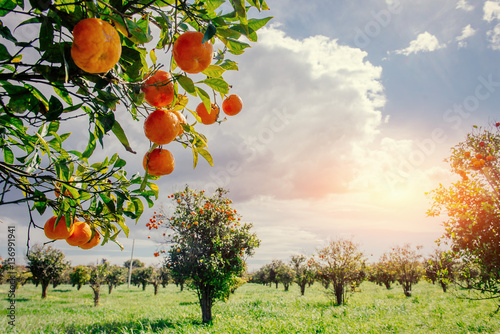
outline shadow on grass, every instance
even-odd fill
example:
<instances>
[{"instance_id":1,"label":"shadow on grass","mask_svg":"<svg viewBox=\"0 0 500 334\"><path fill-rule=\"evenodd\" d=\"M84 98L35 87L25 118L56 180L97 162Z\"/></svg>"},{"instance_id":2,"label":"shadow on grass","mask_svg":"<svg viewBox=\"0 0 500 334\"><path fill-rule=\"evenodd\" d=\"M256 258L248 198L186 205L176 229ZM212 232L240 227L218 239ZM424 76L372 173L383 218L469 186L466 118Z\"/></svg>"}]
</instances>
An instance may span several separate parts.
<instances>
[{"instance_id":1,"label":"shadow on grass","mask_svg":"<svg viewBox=\"0 0 500 334\"><path fill-rule=\"evenodd\" d=\"M131 321L118 321L98 323L92 325L80 326L73 324L61 329L67 334L83 334L106 333L141 333L145 331L160 332L165 329L172 329L181 328L185 326L197 326L201 327L210 326L210 324L203 324L202 320L187 319L180 321L173 322L167 319L160 319L151 321L147 319L138 319Z\"/></svg>"}]
</instances>

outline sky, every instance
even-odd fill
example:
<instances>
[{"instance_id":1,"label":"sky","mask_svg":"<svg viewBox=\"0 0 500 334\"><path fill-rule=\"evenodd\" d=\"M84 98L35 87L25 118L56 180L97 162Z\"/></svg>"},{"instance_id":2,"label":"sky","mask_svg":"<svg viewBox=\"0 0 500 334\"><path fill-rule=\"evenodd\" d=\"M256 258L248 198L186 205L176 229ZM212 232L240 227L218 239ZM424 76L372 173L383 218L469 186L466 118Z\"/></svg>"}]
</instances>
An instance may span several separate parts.
<instances>
[{"instance_id":1,"label":"sky","mask_svg":"<svg viewBox=\"0 0 500 334\"><path fill-rule=\"evenodd\" d=\"M134 258L154 266L160 261L152 255L158 248L162 232L151 233L145 226L154 211L164 209L169 212L171 205L168 195L188 186L210 192L221 186L230 191L228 195L244 221L253 223L253 229L262 243L248 262L249 270L254 270L274 259L289 260L291 255L299 253L310 255L330 241L346 237L359 244L369 261L375 261L393 246L402 244L423 245L423 255L430 254L443 231L441 223L444 217L432 218L425 216L432 199L425 193L456 179L445 160L450 154L450 149L464 139L474 125L487 126L499 120L497 109L500 101L500 69L498 63L500 48L500 1L430 0L411 1L387 0L343 1L305 0L268 0L271 10L262 13L252 10L250 16L273 18L266 27L259 30L259 39L243 55L230 58L238 62L239 71L224 74L225 79L232 85L231 93L240 95L244 104L243 111L218 125L197 125L198 130L207 136L209 149L214 159L214 168L203 161L193 170L191 152L174 143L168 145L176 160L175 172L158 180L160 196L154 207L147 210L137 224L128 220L131 230L129 239L122 235L123 252L116 244L110 243L85 252L58 241L51 245L64 251L73 265L94 263L103 257L118 265L130 258L134 242ZM19 261L24 262L28 218L25 205L0 208L0 241L5 245L7 226L15 224ZM118 109L116 114L137 153L147 151L149 144L143 134L142 123L131 120L126 110ZM114 137L105 140L105 150L96 153L98 157L118 153L128 161L127 171L131 174L142 170L140 159L125 150ZM31 230L30 243L46 241L42 230ZM87 138L86 130L72 127L74 138ZM158 60L167 62L170 56L157 51ZM79 150L87 143L85 139L73 141ZM42 224L51 214L35 218ZM0 257L7 251L0 248Z\"/></svg>"}]
</instances>

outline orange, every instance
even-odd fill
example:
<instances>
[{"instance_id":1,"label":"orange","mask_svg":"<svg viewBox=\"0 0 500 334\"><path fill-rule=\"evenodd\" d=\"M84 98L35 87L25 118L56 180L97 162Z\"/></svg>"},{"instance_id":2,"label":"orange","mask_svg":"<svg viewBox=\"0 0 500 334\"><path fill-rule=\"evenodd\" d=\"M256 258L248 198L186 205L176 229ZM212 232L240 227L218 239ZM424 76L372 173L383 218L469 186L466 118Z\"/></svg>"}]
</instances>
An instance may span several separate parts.
<instances>
[{"instance_id":1,"label":"orange","mask_svg":"<svg viewBox=\"0 0 500 334\"><path fill-rule=\"evenodd\" d=\"M166 175L172 173L175 167L175 160L171 152L165 149L156 148L152 151L147 153L146 154L143 159L143 166L146 171L147 167L147 173L151 175L157 176Z\"/></svg>"},{"instance_id":2,"label":"orange","mask_svg":"<svg viewBox=\"0 0 500 334\"><path fill-rule=\"evenodd\" d=\"M86 222L76 221L75 220L73 232L66 240L67 243L72 246L80 246L88 242L92 236L92 231L90 227Z\"/></svg>"},{"instance_id":3,"label":"orange","mask_svg":"<svg viewBox=\"0 0 500 334\"><path fill-rule=\"evenodd\" d=\"M198 115L201 119L203 124L208 125L215 123L218 117L219 111L219 107L214 104L211 104L211 109L210 113L208 113L204 104L205 103L201 103L197 106L196 111Z\"/></svg>"},{"instance_id":4,"label":"orange","mask_svg":"<svg viewBox=\"0 0 500 334\"><path fill-rule=\"evenodd\" d=\"M170 73L160 70L158 70L150 77L146 80L145 85L141 88L145 95L145 100L152 106L159 108L169 105L173 101L174 97L174 86L172 78Z\"/></svg>"},{"instance_id":5,"label":"orange","mask_svg":"<svg viewBox=\"0 0 500 334\"><path fill-rule=\"evenodd\" d=\"M44 232L47 238L55 240L61 239L65 239L70 236L74 229L74 222L71 222L70 228L68 230L65 220L65 216L62 216L56 226L54 226L58 216L53 216L47 220L44 226Z\"/></svg>"},{"instance_id":6,"label":"orange","mask_svg":"<svg viewBox=\"0 0 500 334\"><path fill-rule=\"evenodd\" d=\"M185 117L180 111L176 110L171 110L177 117L181 126L179 131L178 136L184 133L184 128L183 130L182 124L187 124L187 121Z\"/></svg>"},{"instance_id":7,"label":"orange","mask_svg":"<svg viewBox=\"0 0 500 334\"><path fill-rule=\"evenodd\" d=\"M122 52L121 41L118 33L114 27L108 23L100 19L94 18L88 18L78 22L73 30L73 42L71 50L72 59L79 68L89 73L105 73L112 69L119 60Z\"/></svg>"},{"instance_id":8,"label":"orange","mask_svg":"<svg viewBox=\"0 0 500 334\"><path fill-rule=\"evenodd\" d=\"M225 114L229 116L233 116L237 114L242 110L243 104L242 100L241 99L238 95L234 94L232 94L223 101L222 108Z\"/></svg>"},{"instance_id":9,"label":"orange","mask_svg":"<svg viewBox=\"0 0 500 334\"><path fill-rule=\"evenodd\" d=\"M175 113L174 113L169 110L157 109L147 117L144 123L144 131L147 138L154 143L158 145L162 145L167 144L174 140L179 133L181 127L178 118Z\"/></svg>"},{"instance_id":10,"label":"orange","mask_svg":"<svg viewBox=\"0 0 500 334\"><path fill-rule=\"evenodd\" d=\"M173 57L178 67L184 71L192 74L201 72L209 66L212 60L213 54L213 46L210 41L208 41L202 44L204 33L193 31L188 31L178 37L173 46Z\"/></svg>"},{"instance_id":11,"label":"orange","mask_svg":"<svg viewBox=\"0 0 500 334\"><path fill-rule=\"evenodd\" d=\"M81 245L79 247L83 249L90 249L96 246L100 243L100 235L96 230L94 236L88 242Z\"/></svg>"}]
</instances>

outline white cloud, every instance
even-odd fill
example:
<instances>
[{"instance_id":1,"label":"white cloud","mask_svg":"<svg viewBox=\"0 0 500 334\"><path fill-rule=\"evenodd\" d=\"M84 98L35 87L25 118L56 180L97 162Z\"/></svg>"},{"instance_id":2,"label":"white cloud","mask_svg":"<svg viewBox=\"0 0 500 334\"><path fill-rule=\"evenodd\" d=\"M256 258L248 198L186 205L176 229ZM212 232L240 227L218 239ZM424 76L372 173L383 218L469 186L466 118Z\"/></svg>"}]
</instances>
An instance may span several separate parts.
<instances>
[{"instance_id":1,"label":"white cloud","mask_svg":"<svg viewBox=\"0 0 500 334\"><path fill-rule=\"evenodd\" d=\"M488 22L496 21L500 20L500 1L486 1L483 8L484 14L483 19ZM494 50L500 50L500 24L498 24L492 28L494 29L487 31L487 37L490 44L489 47Z\"/></svg>"},{"instance_id":2,"label":"white cloud","mask_svg":"<svg viewBox=\"0 0 500 334\"><path fill-rule=\"evenodd\" d=\"M468 4L466 0L459 0L457 4L456 9L461 9L465 11L472 11L474 8L475 7L469 4Z\"/></svg>"},{"instance_id":3,"label":"white cloud","mask_svg":"<svg viewBox=\"0 0 500 334\"><path fill-rule=\"evenodd\" d=\"M468 43L464 40L471 37L478 31L474 29L473 29L470 24L463 28L462 33L461 35L456 38L459 47L465 47L467 44Z\"/></svg>"},{"instance_id":4,"label":"white cloud","mask_svg":"<svg viewBox=\"0 0 500 334\"><path fill-rule=\"evenodd\" d=\"M484 14L483 19L489 22L500 19L500 2L496 1L486 1L483 7Z\"/></svg>"},{"instance_id":5,"label":"white cloud","mask_svg":"<svg viewBox=\"0 0 500 334\"><path fill-rule=\"evenodd\" d=\"M404 49L398 50L393 53L405 55L407 56L413 53L427 52L431 52L445 47L445 44L440 44L437 37L427 32L425 32L418 35L416 39L410 42L410 46Z\"/></svg>"}]
</instances>

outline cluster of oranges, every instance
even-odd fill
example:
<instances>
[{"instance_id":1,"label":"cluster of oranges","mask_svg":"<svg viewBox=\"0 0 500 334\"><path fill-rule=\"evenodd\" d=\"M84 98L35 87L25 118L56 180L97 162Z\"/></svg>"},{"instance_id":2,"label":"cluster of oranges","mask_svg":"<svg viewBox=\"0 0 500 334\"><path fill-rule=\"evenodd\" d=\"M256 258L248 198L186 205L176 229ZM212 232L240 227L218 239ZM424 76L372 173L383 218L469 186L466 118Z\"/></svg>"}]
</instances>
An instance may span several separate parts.
<instances>
[{"instance_id":1,"label":"cluster of oranges","mask_svg":"<svg viewBox=\"0 0 500 334\"><path fill-rule=\"evenodd\" d=\"M176 95L172 75L166 71L158 70L151 74L142 87L145 101L152 106L157 109L148 116L144 123L144 130L146 137L160 148L155 148L147 152L143 159L143 166L148 174L156 176L166 175L172 173L175 167L175 158L169 150L161 148L161 146L170 143L183 133L183 124L187 124L186 119L182 113L171 106ZM104 73L114 68L121 56L122 49L120 37L116 29L110 24L98 18L89 18L80 21L73 30L73 42L71 50L71 55L76 65L81 69L89 73ZM194 31L188 31L181 34L174 43L172 53L175 62L180 69L187 73L194 74L204 71L211 64L213 57L213 46L210 41L203 42L204 33ZM196 112L202 123L208 125L216 122L219 115L219 107L215 104L211 104L211 110L207 111L204 103L200 103L196 108ZM243 106L241 98L237 95L233 94L224 99L222 106L223 111L230 116L236 115L241 111Z\"/></svg>"},{"instance_id":2,"label":"cluster of oranges","mask_svg":"<svg viewBox=\"0 0 500 334\"><path fill-rule=\"evenodd\" d=\"M56 226L57 216L53 216L47 220L44 226L44 232L47 238L54 240L64 239L70 246L77 246L83 249L90 249L96 246L100 243L100 235L96 230L92 230L88 223L76 220L72 220L70 225L68 228L64 216L62 216Z\"/></svg>"}]
</instances>

